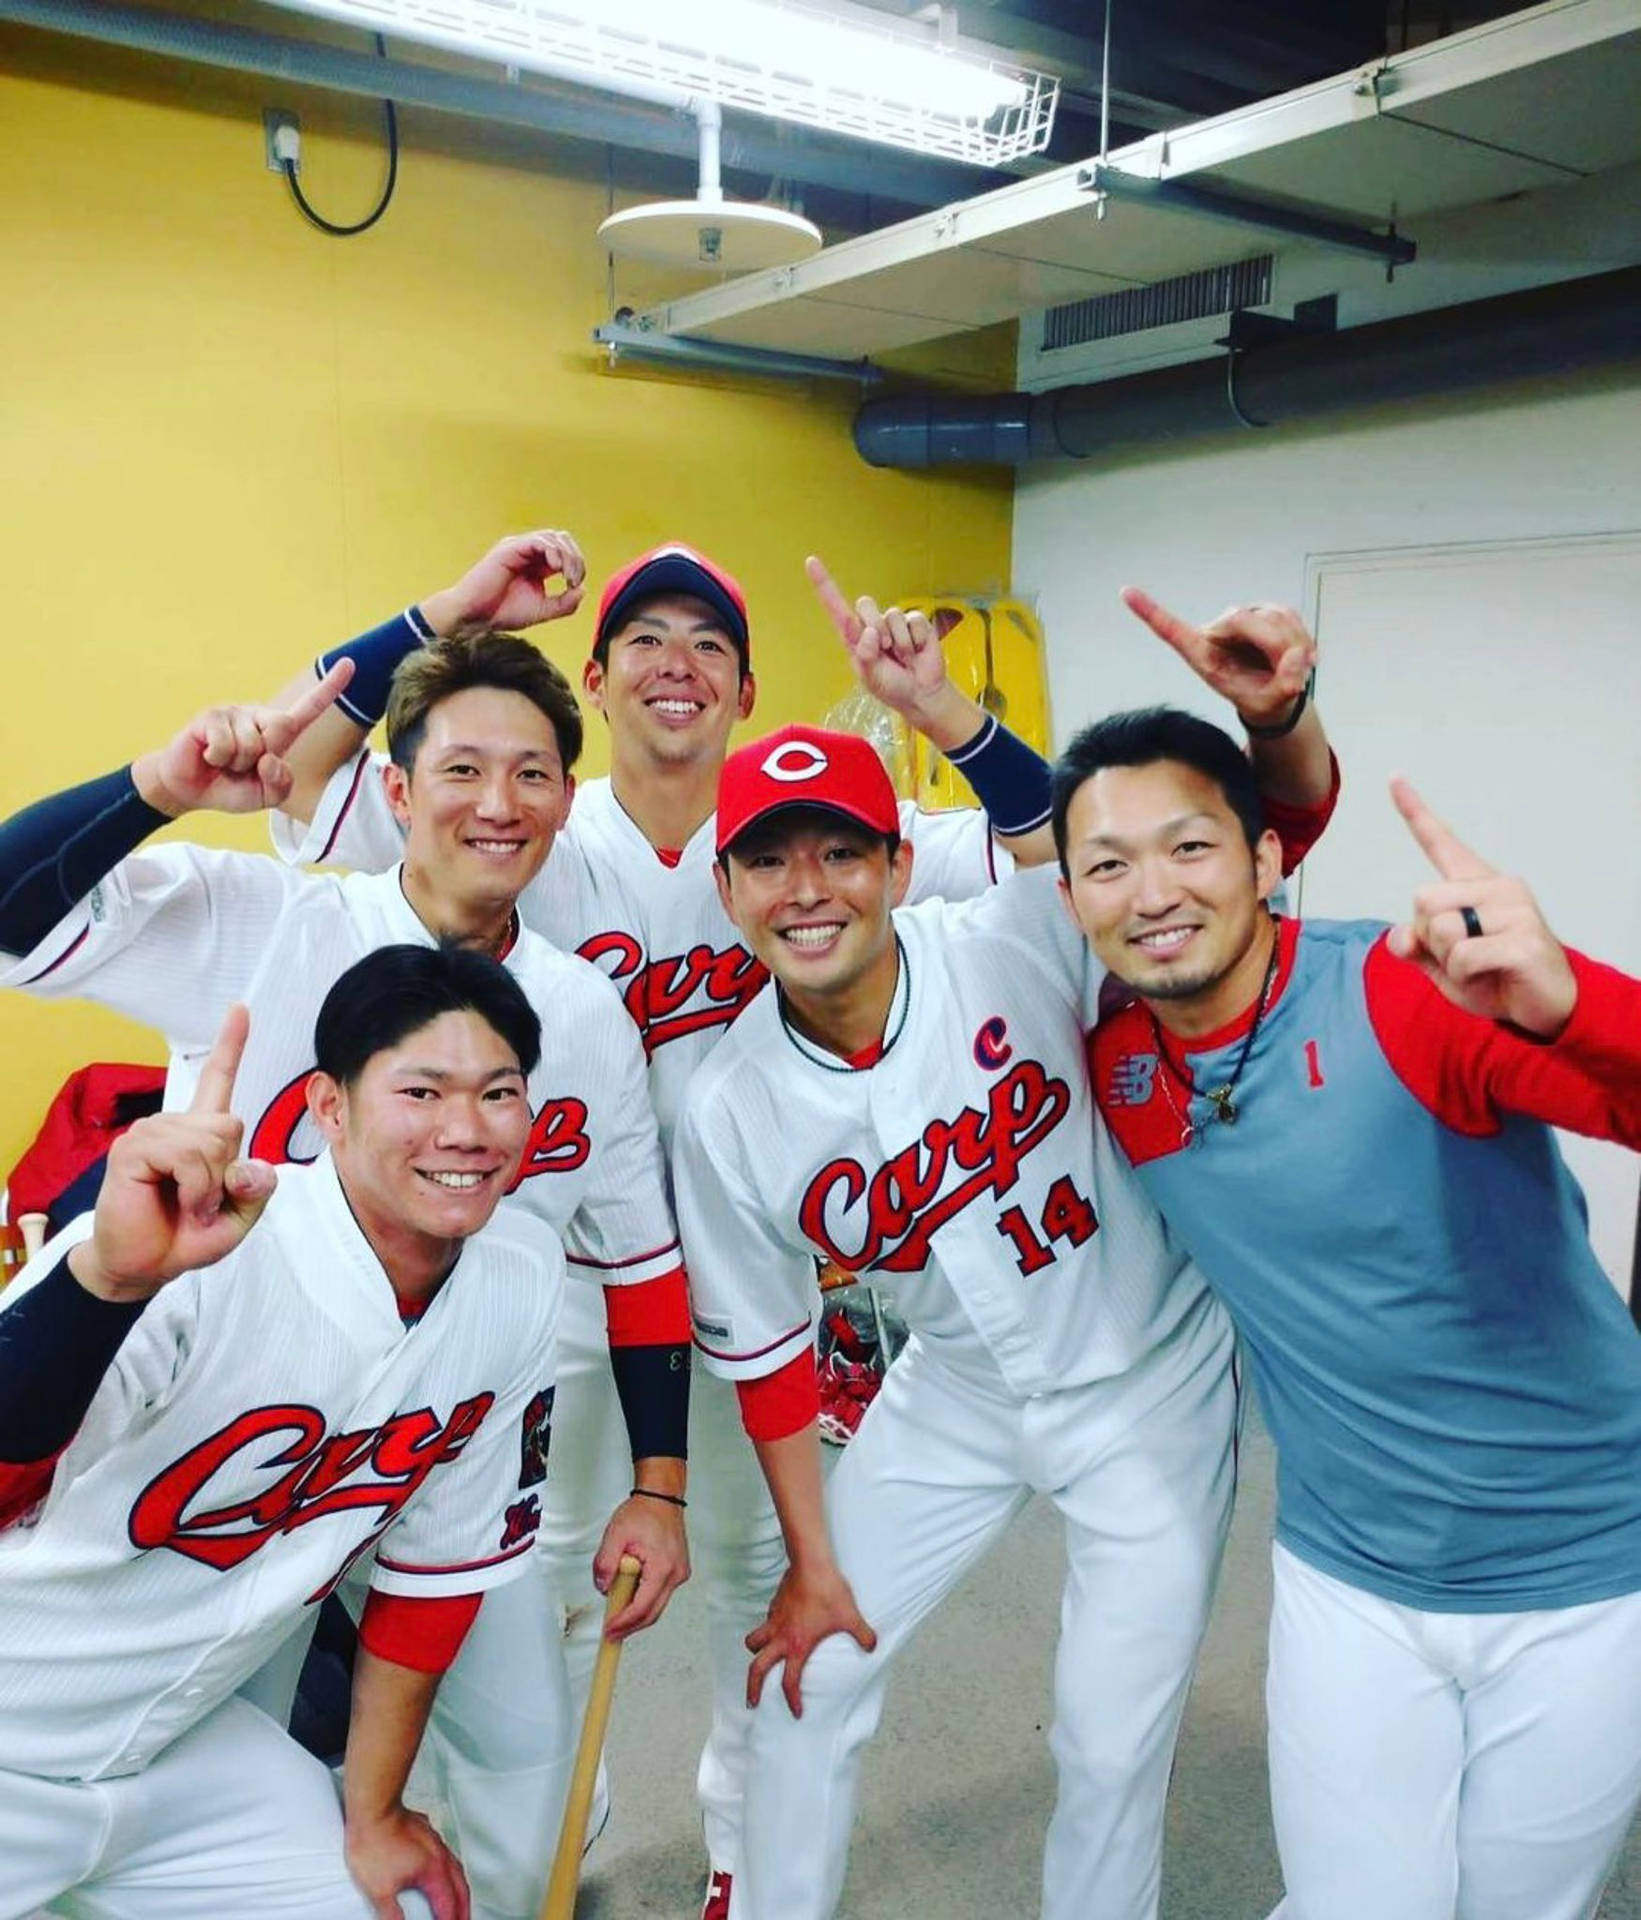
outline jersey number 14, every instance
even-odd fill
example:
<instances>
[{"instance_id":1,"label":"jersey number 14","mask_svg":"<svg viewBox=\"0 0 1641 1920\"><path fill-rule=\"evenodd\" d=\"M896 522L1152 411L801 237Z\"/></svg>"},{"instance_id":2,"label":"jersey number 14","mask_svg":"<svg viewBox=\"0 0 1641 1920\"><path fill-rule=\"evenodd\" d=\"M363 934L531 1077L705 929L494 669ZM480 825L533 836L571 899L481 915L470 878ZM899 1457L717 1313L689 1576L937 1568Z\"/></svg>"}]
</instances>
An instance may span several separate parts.
<instances>
[{"instance_id":1,"label":"jersey number 14","mask_svg":"<svg viewBox=\"0 0 1641 1920\"><path fill-rule=\"evenodd\" d=\"M1098 1220L1092 1204L1078 1192L1069 1176L1058 1177L1049 1189L1036 1228L1020 1207L1011 1207L998 1215L995 1223L998 1233L1012 1243L1021 1275L1029 1277L1053 1264L1057 1257L1052 1244L1058 1240L1073 1248L1083 1245L1098 1229Z\"/></svg>"}]
</instances>

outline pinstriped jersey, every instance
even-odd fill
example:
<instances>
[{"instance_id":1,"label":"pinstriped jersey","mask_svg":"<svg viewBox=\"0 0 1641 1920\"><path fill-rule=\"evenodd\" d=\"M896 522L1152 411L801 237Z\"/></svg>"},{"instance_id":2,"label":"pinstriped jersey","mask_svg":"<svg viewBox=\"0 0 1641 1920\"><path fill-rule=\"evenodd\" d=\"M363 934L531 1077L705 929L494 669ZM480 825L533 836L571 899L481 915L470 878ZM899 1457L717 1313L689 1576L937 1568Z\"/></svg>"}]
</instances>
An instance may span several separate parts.
<instances>
[{"instance_id":1,"label":"pinstriped jersey","mask_svg":"<svg viewBox=\"0 0 1641 1920\"><path fill-rule=\"evenodd\" d=\"M304 1105L317 1013L330 986L354 962L387 943L431 944L432 937L405 899L398 874L306 875L260 855L164 844L124 860L0 982L51 997L88 997L160 1029L173 1050L165 1104L186 1105L203 1059L230 1005L244 1001L251 1012L249 1040L235 1082L234 1111L246 1124L246 1154L277 1163L312 1160L321 1147ZM525 930L504 959L542 1021L542 1056L528 1086L534 1125L510 1202L542 1217L564 1238L574 1275L606 1284L640 1283L674 1271L680 1260L641 1052L616 995L594 969Z\"/></svg>"},{"instance_id":2,"label":"pinstriped jersey","mask_svg":"<svg viewBox=\"0 0 1641 1920\"><path fill-rule=\"evenodd\" d=\"M564 1264L551 1236L535 1229L528 1245L494 1223L463 1246L455 1268L416 1324L402 1324L390 1282L358 1227L329 1159L284 1170L264 1216L231 1256L167 1284L143 1311L101 1383L35 1517L0 1534L0 1747L3 1765L50 1777L93 1778L136 1771L254 1674L353 1560L375 1548L372 1585L389 1593L433 1595L481 1592L522 1572L536 1529ZM92 1230L88 1215L60 1233L0 1300L2 1313Z\"/></svg>"},{"instance_id":3,"label":"pinstriped jersey","mask_svg":"<svg viewBox=\"0 0 1641 1920\"><path fill-rule=\"evenodd\" d=\"M674 1189L691 1277L696 1342L712 1371L743 1381L776 1372L811 1342L816 1257L889 1283L913 1331L958 1374L1020 1398L1122 1372L1164 1340L1203 1299L1202 1280L1176 1247L1095 1115L1083 1062L1083 1035L1099 976L1056 897L1056 874L1042 870L1018 876L964 905L929 902L894 914L900 965L881 1058L860 1071L812 1045L786 1023L776 989L763 993L695 1077L673 1147Z\"/></svg>"},{"instance_id":4,"label":"pinstriped jersey","mask_svg":"<svg viewBox=\"0 0 1641 1920\"><path fill-rule=\"evenodd\" d=\"M612 978L642 1036L663 1143L669 1140L691 1075L759 991L766 977L719 902L713 878L715 826L710 818L673 858L663 858L621 807L607 778L579 785L569 820L542 869L518 899L521 919L556 945L578 953ZM273 815L275 848L289 861L381 870L401 858L403 835L385 800L378 769L383 762L363 750L333 775L310 827ZM986 817L975 809L925 814L907 802L901 806L902 832L915 849L910 898L965 899L989 887L1009 856L995 848Z\"/></svg>"}]
</instances>

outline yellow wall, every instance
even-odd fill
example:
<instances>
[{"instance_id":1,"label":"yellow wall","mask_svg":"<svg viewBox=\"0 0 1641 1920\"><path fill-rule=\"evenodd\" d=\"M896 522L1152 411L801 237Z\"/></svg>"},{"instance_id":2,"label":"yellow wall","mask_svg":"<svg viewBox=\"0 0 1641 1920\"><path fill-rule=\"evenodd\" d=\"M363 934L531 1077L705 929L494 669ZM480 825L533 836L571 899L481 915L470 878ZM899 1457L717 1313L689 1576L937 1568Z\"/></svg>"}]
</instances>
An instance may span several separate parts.
<instances>
[{"instance_id":1,"label":"yellow wall","mask_svg":"<svg viewBox=\"0 0 1641 1920\"><path fill-rule=\"evenodd\" d=\"M804 552L820 550L847 587L889 594L998 589L1007 585L1011 497L1008 479L873 473L849 442L853 390L608 372L587 337L609 311L606 262L593 237L608 195L568 149L407 113L398 195L382 226L357 240L329 240L302 223L263 158L262 105L291 105L303 115L305 188L331 219L353 218L373 202L381 171L380 119L372 106L0 28L0 171L6 204L0 265L0 446L6 485L0 544L6 625L0 695L0 811L104 769L161 740L209 700L266 695L319 646L448 581L501 533L540 523L573 527L596 575L668 536L693 540L740 574L753 607L760 724L821 715L847 680L800 572ZM61 1077L86 1058L160 1058L154 1037L107 1015L0 995L0 1178L23 1148ZM1007 385L1013 364L1007 337L965 347L968 376ZM553 633L548 650L573 669L586 654L586 611ZM262 846L260 826L190 821L194 836ZM616 299L641 303L655 290L622 270ZM595 730L584 773L603 770L603 741Z\"/></svg>"}]
</instances>

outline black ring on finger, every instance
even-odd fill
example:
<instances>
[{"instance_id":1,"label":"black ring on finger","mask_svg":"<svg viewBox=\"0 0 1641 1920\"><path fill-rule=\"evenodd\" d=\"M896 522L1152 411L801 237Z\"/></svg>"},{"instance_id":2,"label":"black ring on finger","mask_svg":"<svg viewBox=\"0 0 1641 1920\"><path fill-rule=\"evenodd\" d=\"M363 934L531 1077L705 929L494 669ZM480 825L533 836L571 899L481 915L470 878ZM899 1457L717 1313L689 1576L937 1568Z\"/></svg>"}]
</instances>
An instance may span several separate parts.
<instances>
[{"instance_id":1,"label":"black ring on finger","mask_svg":"<svg viewBox=\"0 0 1641 1920\"><path fill-rule=\"evenodd\" d=\"M1458 909L1464 925L1466 938L1480 938L1484 932L1478 912L1474 907L1467 905Z\"/></svg>"}]
</instances>

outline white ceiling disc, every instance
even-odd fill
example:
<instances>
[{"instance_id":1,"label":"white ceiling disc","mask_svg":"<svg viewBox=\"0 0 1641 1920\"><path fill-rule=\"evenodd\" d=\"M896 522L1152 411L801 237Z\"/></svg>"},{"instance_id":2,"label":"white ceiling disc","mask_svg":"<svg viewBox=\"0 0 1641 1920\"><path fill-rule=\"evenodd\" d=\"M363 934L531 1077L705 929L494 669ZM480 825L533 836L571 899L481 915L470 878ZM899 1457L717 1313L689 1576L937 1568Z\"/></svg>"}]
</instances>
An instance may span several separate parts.
<instances>
[{"instance_id":1,"label":"white ceiling disc","mask_svg":"<svg viewBox=\"0 0 1641 1920\"><path fill-rule=\"evenodd\" d=\"M691 199L643 204L612 215L597 228L600 239L614 254L703 271L745 273L794 263L815 254L824 243L820 229L804 217L769 204Z\"/></svg>"}]
</instances>

